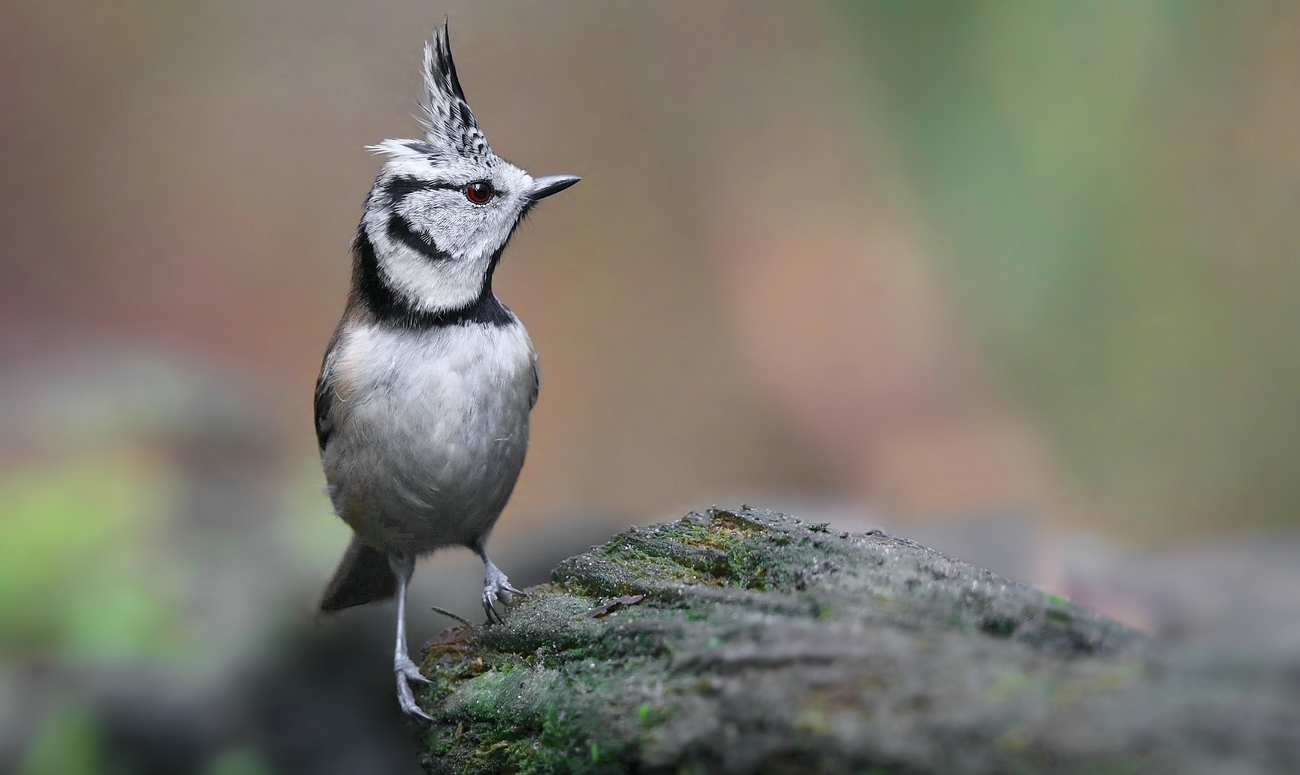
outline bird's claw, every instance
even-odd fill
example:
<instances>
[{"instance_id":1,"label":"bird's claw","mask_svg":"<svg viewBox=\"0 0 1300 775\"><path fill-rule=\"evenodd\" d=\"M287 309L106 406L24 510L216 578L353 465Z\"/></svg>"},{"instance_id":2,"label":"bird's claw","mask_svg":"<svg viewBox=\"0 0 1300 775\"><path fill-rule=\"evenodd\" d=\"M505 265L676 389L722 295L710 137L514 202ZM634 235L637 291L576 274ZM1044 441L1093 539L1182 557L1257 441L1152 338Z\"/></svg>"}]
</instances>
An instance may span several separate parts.
<instances>
[{"instance_id":1,"label":"bird's claw","mask_svg":"<svg viewBox=\"0 0 1300 775\"><path fill-rule=\"evenodd\" d=\"M409 659L396 661L394 666L400 707L405 714L419 717L431 722L435 720L422 710L415 701L413 693L408 682L412 680L427 684L432 682L421 674L417 666Z\"/></svg>"},{"instance_id":2,"label":"bird's claw","mask_svg":"<svg viewBox=\"0 0 1300 775\"><path fill-rule=\"evenodd\" d=\"M499 592L490 588L484 590L482 601L488 624L497 624L503 621L501 614L497 611L496 604L499 600L504 605L508 605L507 600L498 597Z\"/></svg>"},{"instance_id":3,"label":"bird's claw","mask_svg":"<svg viewBox=\"0 0 1300 775\"><path fill-rule=\"evenodd\" d=\"M500 602L506 608L514 602L514 596L526 597L527 593L512 586L507 577L494 566L490 566L486 577L482 601L488 624L494 624L503 622L501 613L496 609L496 603Z\"/></svg>"},{"instance_id":4,"label":"bird's claw","mask_svg":"<svg viewBox=\"0 0 1300 775\"><path fill-rule=\"evenodd\" d=\"M412 660L408 658L395 662L394 670L396 674L405 676L406 678L427 684L433 682L422 674Z\"/></svg>"}]
</instances>

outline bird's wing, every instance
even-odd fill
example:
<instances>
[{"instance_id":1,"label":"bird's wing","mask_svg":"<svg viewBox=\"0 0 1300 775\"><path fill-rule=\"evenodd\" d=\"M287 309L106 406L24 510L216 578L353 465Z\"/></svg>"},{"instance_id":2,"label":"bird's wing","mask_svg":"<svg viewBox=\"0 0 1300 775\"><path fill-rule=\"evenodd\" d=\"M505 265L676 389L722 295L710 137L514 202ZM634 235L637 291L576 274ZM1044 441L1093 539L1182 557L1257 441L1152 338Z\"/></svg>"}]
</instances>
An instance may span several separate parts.
<instances>
[{"instance_id":1,"label":"bird's wing","mask_svg":"<svg viewBox=\"0 0 1300 775\"><path fill-rule=\"evenodd\" d=\"M531 410L535 405L539 396L540 384L540 373L538 357L536 352L534 351L531 358L532 364L532 375L533 379L532 388L529 401L529 409Z\"/></svg>"},{"instance_id":2,"label":"bird's wing","mask_svg":"<svg viewBox=\"0 0 1300 775\"><path fill-rule=\"evenodd\" d=\"M334 367L335 354L340 336L341 326L333 335L326 350L321 370L316 383L314 398L314 411L315 427L318 440L319 450L323 452L334 429L333 406L336 399L335 385L336 381L336 373Z\"/></svg>"}]
</instances>

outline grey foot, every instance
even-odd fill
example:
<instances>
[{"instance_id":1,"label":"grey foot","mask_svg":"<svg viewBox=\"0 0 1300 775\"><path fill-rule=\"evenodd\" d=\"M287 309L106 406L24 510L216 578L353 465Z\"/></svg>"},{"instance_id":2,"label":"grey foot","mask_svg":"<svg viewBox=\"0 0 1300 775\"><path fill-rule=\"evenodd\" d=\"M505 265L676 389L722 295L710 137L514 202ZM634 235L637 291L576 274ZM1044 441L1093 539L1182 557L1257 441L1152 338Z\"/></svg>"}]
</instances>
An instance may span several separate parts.
<instances>
[{"instance_id":1,"label":"grey foot","mask_svg":"<svg viewBox=\"0 0 1300 775\"><path fill-rule=\"evenodd\" d=\"M498 623L503 620L496 608L496 603L500 602L504 606L514 603L514 596L527 597L527 593L513 587L505 574L494 565L488 562L486 569L485 586L482 598L483 606L489 623Z\"/></svg>"},{"instance_id":2,"label":"grey foot","mask_svg":"<svg viewBox=\"0 0 1300 775\"><path fill-rule=\"evenodd\" d=\"M415 664L409 659L395 661L394 670L396 677L399 705L404 713L422 718L432 722L433 718L424 712L416 703L408 681L413 680L424 683L432 683L423 676Z\"/></svg>"}]
</instances>

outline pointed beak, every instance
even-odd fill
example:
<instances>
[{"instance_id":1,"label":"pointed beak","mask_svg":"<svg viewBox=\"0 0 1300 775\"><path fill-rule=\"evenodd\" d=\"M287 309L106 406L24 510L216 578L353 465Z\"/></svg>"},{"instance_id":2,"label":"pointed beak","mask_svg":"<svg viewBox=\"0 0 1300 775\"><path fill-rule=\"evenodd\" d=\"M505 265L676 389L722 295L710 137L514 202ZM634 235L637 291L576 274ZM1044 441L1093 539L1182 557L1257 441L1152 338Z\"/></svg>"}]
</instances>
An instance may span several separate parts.
<instances>
[{"instance_id":1,"label":"pointed beak","mask_svg":"<svg viewBox=\"0 0 1300 775\"><path fill-rule=\"evenodd\" d=\"M531 199L535 202L566 189L578 182L582 178L572 175L553 175L534 179L534 185L530 194Z\"/></svg>"}]
</instances>

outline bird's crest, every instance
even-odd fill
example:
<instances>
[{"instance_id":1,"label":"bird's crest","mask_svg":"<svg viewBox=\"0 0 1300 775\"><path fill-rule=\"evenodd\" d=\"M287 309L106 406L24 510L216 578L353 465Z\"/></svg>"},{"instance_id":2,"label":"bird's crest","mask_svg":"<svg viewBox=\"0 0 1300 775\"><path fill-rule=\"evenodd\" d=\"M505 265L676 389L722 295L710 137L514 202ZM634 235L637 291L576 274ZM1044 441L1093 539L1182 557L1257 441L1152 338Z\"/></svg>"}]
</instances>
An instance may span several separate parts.
<instances>
[{"instance_id":1,"label":"bird's crest","mask_svg":"<svg viewBox=\"0 0 1300 775\"><path fill-rule=\"evenodd\" d=\"M418 117L430 145L444 152L487 159L493 154L468 105L458 79L449 43L448 25L445 19L442 27L437 30L434 41L424 46L424 93L420 101L423 115Z\"/></svg>"}]
</instances>

